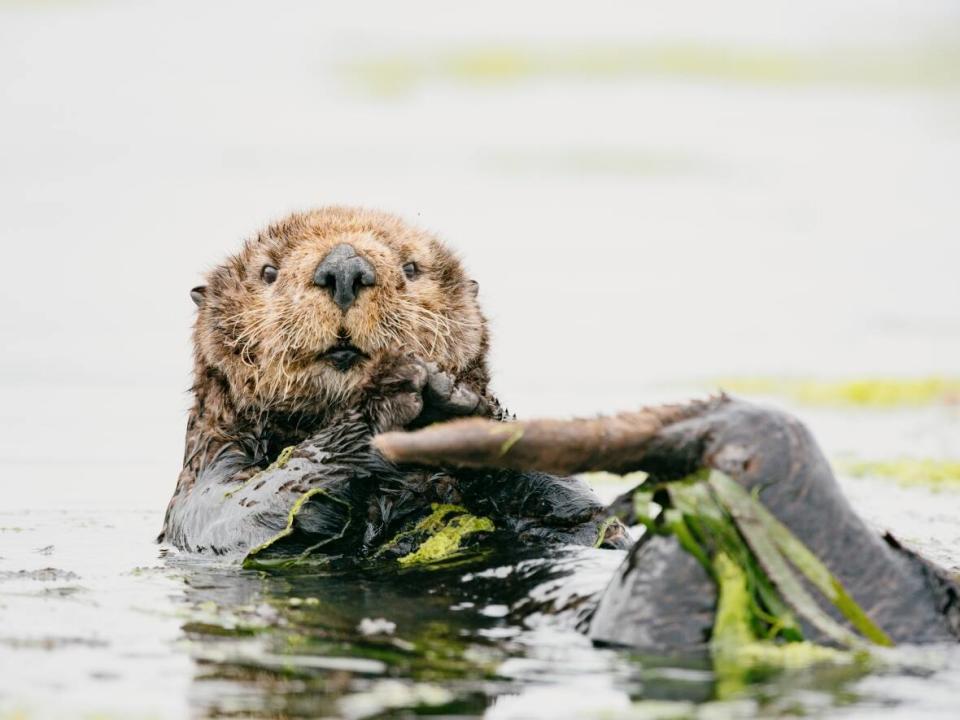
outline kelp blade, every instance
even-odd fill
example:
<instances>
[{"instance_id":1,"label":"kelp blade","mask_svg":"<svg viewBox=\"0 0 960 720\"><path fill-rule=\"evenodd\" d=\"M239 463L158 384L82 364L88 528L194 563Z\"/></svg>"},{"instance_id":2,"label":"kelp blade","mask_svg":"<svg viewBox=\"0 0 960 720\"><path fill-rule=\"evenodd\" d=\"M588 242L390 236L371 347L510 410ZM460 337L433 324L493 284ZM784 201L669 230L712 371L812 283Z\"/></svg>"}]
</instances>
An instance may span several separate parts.
<instances>
[{"instance_id":1,"label":"kelp blade","mask_svg":"<svg viewBox=\"0 0 960 720\"><path fill-rule=\"evenodd\" d=\"M850 622L865 638L880 646L893 646L888 635L874 623L831 572L789 529L778 520L756 499L729 477L718 471L712 471L708 479L709 485L734 519L739 529L764 568L787 602L799 613L829 637L849 647L862 647L861 640L827 615L805 589L787 562L797 568Z\"/></svg>"}]
</instances>

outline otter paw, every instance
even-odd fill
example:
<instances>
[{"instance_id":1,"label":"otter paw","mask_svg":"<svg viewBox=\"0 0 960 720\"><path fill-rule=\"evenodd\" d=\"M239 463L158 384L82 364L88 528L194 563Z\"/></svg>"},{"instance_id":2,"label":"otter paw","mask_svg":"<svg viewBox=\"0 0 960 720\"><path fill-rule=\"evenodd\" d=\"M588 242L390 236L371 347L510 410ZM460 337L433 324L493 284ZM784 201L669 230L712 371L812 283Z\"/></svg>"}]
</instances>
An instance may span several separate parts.
<instances>
[{"instance_id":1,"label":"otter paw","mask_svg":"<svg viewBox=\"0 0 960 720\"><path fill-rule=\"evenodd\" d=\"M374 382L374 388L367 400L365 414L374 432L381 432L404 428L416 419L424 408L423 391L428 379L429 371L427 364L417 358L409 357L401 357L383 367Z\"/></svg>"},{"instance_id":2,"label":"otter paw","mask_svg":"<svg viewBox=\"0 0 960 720\"><path fill-rule=\"evenodd\" d=\"M422 413L416 420L415 425L420 426L447 419L473 415L486 416L490 414L490 405L484 397L466 383L457 381L451 374L441 370L434 363L429 363L427 380L423 391L424 405Z\"/></svg>"}]
</instances>

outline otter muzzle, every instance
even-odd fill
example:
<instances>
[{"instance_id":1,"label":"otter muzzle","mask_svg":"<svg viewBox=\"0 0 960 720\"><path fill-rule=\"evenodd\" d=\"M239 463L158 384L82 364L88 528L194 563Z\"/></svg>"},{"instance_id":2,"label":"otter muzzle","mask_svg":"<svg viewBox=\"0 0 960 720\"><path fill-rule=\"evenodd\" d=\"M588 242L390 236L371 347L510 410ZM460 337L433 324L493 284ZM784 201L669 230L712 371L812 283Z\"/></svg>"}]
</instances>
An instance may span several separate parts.
<instances>
[{"instance_id":1,"label":"otter muzzle","mask_svg":"<svg viewBox=\"0 0 960 720\"><path fill-rule=\"evenodd\" d=\"M344 242L334 247L318 266L312 279L316 286L328 289L336 305L344 312L355 302L357 296L362 288L376 285L376 274L372 265L364 258L358 255L352 246Z\"/></svg>"}]
</instances>

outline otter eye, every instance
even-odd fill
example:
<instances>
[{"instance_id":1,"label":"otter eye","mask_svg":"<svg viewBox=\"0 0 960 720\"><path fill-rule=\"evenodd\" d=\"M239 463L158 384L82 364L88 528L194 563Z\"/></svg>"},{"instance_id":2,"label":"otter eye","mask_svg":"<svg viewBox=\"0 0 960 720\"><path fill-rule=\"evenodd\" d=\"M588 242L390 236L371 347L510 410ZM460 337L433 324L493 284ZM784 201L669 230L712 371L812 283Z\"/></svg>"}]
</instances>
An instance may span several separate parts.
<instances>
[{"instance_id":1,"label":"otter eye","mask_svg":"<svg viewBox=\"0 0 960 720\"><path fill-rule=\"evenodd\" d=\"M403 265L403 271L407 279L413 280L419 273L419 269L416 263L412 262L409 262Z\"/></svg>"},{"instance_id":2,"label":"otter eye","mask_svg":"<svg viewBox=\"0 0 960 720\"><path fill-rule=\"evenodd\" d=\"M278 269L270 264L263 266L261 273L261 277L264 282L271 285L278 277Z\"/></svg>"}]
</instances>

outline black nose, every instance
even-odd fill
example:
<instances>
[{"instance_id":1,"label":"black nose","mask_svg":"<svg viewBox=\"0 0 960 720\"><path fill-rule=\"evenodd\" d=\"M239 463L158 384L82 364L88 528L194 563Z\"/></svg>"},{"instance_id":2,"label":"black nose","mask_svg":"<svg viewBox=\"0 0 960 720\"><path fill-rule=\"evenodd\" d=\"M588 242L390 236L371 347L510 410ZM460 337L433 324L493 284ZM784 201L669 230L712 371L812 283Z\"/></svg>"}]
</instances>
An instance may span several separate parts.
<instances>
[{"instance_id":1,"label":"black nose","mask_svg":"<svg viewBox=\"0 0 960 720\"><path fill-rule=\"evenodd\" d=\"M313 280L315 285L329 289L335 303L345 312L354 302L361 288L376 285L376 276L373 266L365 259L357 254L354 248L349 244L341 243L333 248L317 267Z\"/></svg>"}]
</instances>

